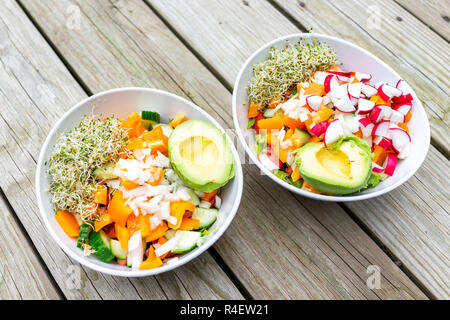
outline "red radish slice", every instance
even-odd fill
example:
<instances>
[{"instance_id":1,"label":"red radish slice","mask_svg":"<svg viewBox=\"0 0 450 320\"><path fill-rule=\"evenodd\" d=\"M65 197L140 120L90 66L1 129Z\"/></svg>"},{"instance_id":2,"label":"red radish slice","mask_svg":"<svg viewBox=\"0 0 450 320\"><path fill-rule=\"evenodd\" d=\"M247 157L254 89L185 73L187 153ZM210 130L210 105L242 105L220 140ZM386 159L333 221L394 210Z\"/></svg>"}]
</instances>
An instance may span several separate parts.
<instances>
[{"instance_id":1,"label":"red radish slice","mask_svg":"<svg viewBox=\"0 0 450 320\"><path fill-rule=\"evenodd\" d=\"M389 106L385 105L376 105L370 113L369 115L369 119L374 123L377 123L383 120L386 120L390 118L392 110Z\"/></svg>"},{"instance_id":2,"label":"red radish slice","mask_svg":"<svg viewBox=\"0 0 450 320\"><path fill-rule=\"evenodd\" d=\"M374 162L372 162L372 171L376 173L382 173L385 169L381 166L377 164Z\"/></svg>"},{"instance_id":3,"label":"red radish slice","mask_svg":"<svg viewBox=\"0 0 450 320\"><path fill-rule=\"evenodd\" d=\"M327 146L333 143L343 136L344 134L342 126L340 122L340 120L336 119L329 123L329 124L326 131L325 130L324 141L325 146Z\"/></svg>"},{"instance_id":4,"label":"red radish slice","mask_svg":"<svg viewBox=\"0 0 450 320\"><path fill-rule=\"evenodd\" d=\"M351 77L351 72L337 71L325 71L328 73L349 78Z\"/></svg>"},{"instance_id":5,"label":"red radish slice","mask_svg":"<svg viewBox=\"0 0 450 320\"><path fill-rule=\"evenodd\" d=\"M398 153L400 153L403 149L407 145L411 143L411 139L408 133L404 130L400 128L389 128L389 133L392 139L392 146L394 150Z\"/></svg>"},{"instance_id":6,"label":"red radish slice","mask_svg":"<svg viewBox=\"0 0 450 320\"><path fill-rule=\"evenodd\" d=\"M399 104L406 103L410 103L413 99L412 95L409 92L408 94L404 94L397 97L393 97L392 99L393 103Z\"/></svg>"},{"instance_id":7,"label":"red radish slice","mask_svg":"<svg viewBox=\"0 0 450 320\"><path fill-rule=\"evenodd\" d=\"M355 72L355 77L358 81L362 82L366 82L369 81L372 77L372 75L370 74L366 74L358 72Z\"/></svg>"},{"instance_id":8,"label":"red radish slice","mask_svg":"<svg viewBox=\"0 0 450 320\"><path fill-rule=\"evenodd\" d=\"M378 90L380 86L384 85L386 83L382 81L380 81L376 83L374 87Z\"/></svg>"},{"instance_id":9,"label":"red radish slice","mask_svg":"<svg viewBox=\"0 0 450 320\"><path fill-rule=\"evenodd\" d=\"M336 88L339 86L339 83L335 75L330 74L329 76L328 74L324 81L325 92L327 93Z\"/></svg>"},{"instance_id":10,"label":"red radish slice","mask_svg":"<svg viewBox=\"0 0 450 320\"><path fill-rule=\"evenodd\" d=\"M324 85L323 84L325 79L329 74L325 72L319 72L321 71L314 73L314 77L312 82L313 82Z\"/></svg>"},{"instance_id":11,"label":"red radish slice","mask_svg":"<svg viewBox=\"0 0 450 320\"><path fill-rule=\"evenodd\" d=\"M283 164L279 159L276 154L270 147L266 147L258 156L258 160L262 163L264 167L271 171L278 169L281 169Z\"/></svg>"},{"instance_id":12,"label":"red radish slice","mask_svg":"<svg viewBox=\"0 0 450 320\"><path fill-rule=\"evenodd\" d=\"M359 119L359 122L363 137L367 137L371 136L372 132L373 129L375 125L367 118L361 118L363 119ZM372 144L371 142L370 145Z\"/></svg>"},{"instance_id":13,"label":"red radish slice","mask_svg":"<svg viewBox=\"0 0 450 320\"><path fill-rule=\"evenodd\" d=\"M314 110L317 111L322 103L323 99L322 97L314 95L310 95L306 97L306 102L309 107Z\"/></svg>"},{"instance_id":14,"label":"red radish slice","mask_svg":"<svg viewBox=\"0 0 450 320\"><path fill-rule=\"evenodd\" d=\"M339 99L334 105L335 108L340 111L344 113L350 113L356 111L356 109L352 102L348 96L344 96L344 97Z\"/></svg>"},{"instance_id":15,"label":"red radish slice","mask_svg":"<svg viewBox=\"0 0 450 320\"><path fill-rule=\"evenodd\" d=\"M389 131L390 123L390 121L388 120L382 120L382 121L375 125L372 131L372 135L381 136L386 136Z\"/></svg>"},{"instance_id":16,"label":"red radish slice","mask_svg":"<svg viewBox=\"0 0 450 320\"><path fill-rule=\"evenodd\" d=\"M377 94L378 91L377 88L374 87L370 85L364 84L363 83L361 91L366 97L370 97L376 94Z\"/></svg>"},{"instance_id":17,"label":"red radish slice","mask_svg":"<svg viewBox=\"0 0 450 320\"><path fill-rule=\"evenodd\" d=\"M343 84L345 85L341 85L330 91L327 95L335 99L339 99L343 97L348 94L348 84Z\"/></svg>"},{"instance_id":18,"label":"red radish slice","mask_svg":"<svg viewBox=\"0 0 450 320\"><path fill-rule=\"evenodd\" d=\"M349 97L352 97L358 99L360 96L361 95L362 83L351 83L353 84L349 84L347 88L348 89L348 93Z\"/></svg>"},{"instance_id":19,"label":"red radish slice","mask_svg":"<svg viewBox=\"0 0 450 320\"><path fill-rule=\"evenodd\" d=\"M411 149L411 143L408 144L407 143L398 155L398 158L401 159L405 159L410 155Z\"/></svg>"},{"instance_id":20,"label":"red radish slice","mask_svg":"<svg viewBox=\"0 0 450 320\"><path fill-rule=\"evenodd\" d=\"M311 128L311 133L318 137L323 134L326 130L329 124L328 121L323 121L315 125Z\"/></svg>"},{"instance_id":21,"label":"red radish slice","mask_svg":"<svg viewBox=\"0 0 450 320\"><path fill-rule=\"evenodd\" d=\"M391 122L396 124L399 123L403 123L405 120L405 115L399 111L393 110L391 111L391 115L389 119Z\"/></svg>"},{"instance_id":22,"label":"red radish slice","mask_svg":"<svg viewBox=\"0 0 450 320\"><path fill-rule=\"evenodd\" d=\"M376 102L365 99L360 98L358 101L358 109L357 114L361 114L360 115L368 113L372 111L375 106L375 103Z\"/></svg>"},{"instance_id":23,"label":"red radish slice","mask_svg":"<svg viewBox=\"0 0 450 320\"><path fill-rule=\"evenodd\" d=\"M400 90L405 94L411 93L412 91L411 87L409 86L407 82L401 79L397 82L396 88Z\"/></svg>"},{"instance_id":24,"label":"red radish slice","mask_svg":"<svg viewBox=\"0 0 450 320\"><path fill-rule=\"evenodd\" d=\"M393 108L394 110L399 112L406 116L406 115L411 109L411 105L408 103L404 103L406 104L394 105L393 104Z\"/></svg>"},{"instance_id":25,"label":"red radish slice","mask_svg":"<svg viewBox=\"0 0 450 320\"><path fill-rule=\"evenodd\" d=\"M383 166L385 168L384 171L385 174L392 176L394 173L397 165L398 157L396 154L390 153L389 153L387 157Z\"/></svg>"},{"instance_id":26,"label":"red radish slice","mask_svg":"<svg viewBox=\"0 0 450 320\"><path fill-rule=\"evenodd\" d=\"M385 137L381 136L376 136L378 137L374 139L374 143L379 146L386 150L388 150L392 143L393 142L389 139Z\"/></svg>"},{"instance_id":27,"label":"red radish slice","mask_svg":"<svg viewBox=\"0 0 450 320\"><path fill-rule=\"evenodd\" d=\"M389 101L392 97L397 97L401 95L402 95L402 91L394 87L384 84L378 88L378 93L383 100L385 101Z\"/></svg>"}]
</instances>

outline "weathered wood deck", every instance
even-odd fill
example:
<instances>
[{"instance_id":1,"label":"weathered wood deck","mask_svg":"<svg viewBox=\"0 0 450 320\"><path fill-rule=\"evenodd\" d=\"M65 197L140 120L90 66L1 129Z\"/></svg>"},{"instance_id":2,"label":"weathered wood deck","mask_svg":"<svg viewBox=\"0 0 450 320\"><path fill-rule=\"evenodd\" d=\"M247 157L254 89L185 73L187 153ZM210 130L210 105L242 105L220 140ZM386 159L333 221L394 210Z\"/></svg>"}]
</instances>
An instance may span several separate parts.
<instances>
[{"instance_id":1,"label":"weathered wood deck","mask_svg":"<svg viewBox=\"0 0 450 320\"><path fill-rule=\"evenodd\" d=\"M236 0L222 1L200 0L41 0L6 0L0 2L0 208L0 299L352 299L450 299L449 196L450 167L449 162L449 29L450 1L422 0L409 1L397 0L332 1L324 0ZM154 277L131 279L103 275L80 266L66 256L47 234L39 214L34 193L34 177L36 162L42 143L53 124L70 107L91 94L114 87L141 86L163 89L188 98L215 117L222 125L232 128L231 107L231 91L239 69L247 57L262 44L278 36L310 30L314 32L339 36L369 50L392 66L410 83L424 104L431 124L432 144L426 161L414 177L389 195L366 201L342 204L315 201L292 194L258 173L254 165L244 165L244 193L240 208L230 228L214 246L194 261L172 272ZM381 288L372 290L367 285L367 267L377 265L381 270ZM81 276L81 287L74 286L70 279L75 271Z\"/></svg>"}]
</instances>

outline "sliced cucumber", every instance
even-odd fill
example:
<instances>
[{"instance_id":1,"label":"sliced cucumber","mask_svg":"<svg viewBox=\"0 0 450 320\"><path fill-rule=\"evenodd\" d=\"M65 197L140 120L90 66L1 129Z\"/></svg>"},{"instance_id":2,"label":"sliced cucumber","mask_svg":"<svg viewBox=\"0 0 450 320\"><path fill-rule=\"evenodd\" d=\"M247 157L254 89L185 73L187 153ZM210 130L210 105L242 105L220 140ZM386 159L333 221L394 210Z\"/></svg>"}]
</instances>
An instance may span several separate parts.
<instances>
[{"instance_id":1,"label":"sliced cucumber","mask_svg":"<svg viewBox=\"0 0 450 320\"><path fill-rule=\"evenodd\" d=\"M307 132L298 128L296 128L295 131L295 133L299 135L301 139L302 143L302 145L304 145L308 142L311 137L311 135Z\"/></svg>"},{"instance_id":2,"label":"sliced cucumber","mask_svg":"<svg viewBox=\"0 0 450 320\"><path fill-rule=\"evenodd\" d=\"M153 122L153 124L156 124L160 122L160 114L156 112L150 111L142 111L141 114L142 119L144 120L148 120Z\"/></svg>"},{"instance_id":3,"label":"sliced cucumber","mask_svg":"<svg viewBox=\"0 0 450 320\"><path fill-rule=\"evenodd\" d=\"M150 131L151 130L153 129L153 122L149 120L141 120L140 123L141 126Z\"/></svg>"},{"instance_id":4,"label":"sliced cucumber","mask_svg":"<svg viewBox=\"0 0 450 320\"><path fill-rule=\"evenodd\" d=\"M120 241L112 239L110 241L110 245L111 251L115 257L116 257L121 260L127 259L128 250L122 248L120 242Z\"/></svg>"},{"instance_id":5,"label":"sliced cucumber","mask_svg":"<svg viewBox=\"0 0 450 320\"><path fill-rule=\"evenodd\" d=\"M88 243L88 240L90 231L90 227L88 224L84 223L82 223L77 241L77 247L81 249L84 249L84 245Z\"/></svg>"},{"instance_id":6,"label":"sliced cucumber","mask_svg":"<svg viewBox=\"0 0 450 320\"><path fill-rule=\"evenodd\" d=\"M164 237L168 240L172 239L176 234L176 230L169 229L171 230L167 230L165 235Z\"/></svg>"},{"instance_id":7,"label":"sliced cucumber","mask_svg":"<svg viewBox=\"0 0 450 320\"><path fill-rule=\"evenodd\" d=\"M110 248L110 240L108 236L102 231L98 232L92 231L89 235L89 243L92 248L95 252L98 258L104 262L108 262L114 259L115 257L112 252Z\"/></svg>"},{"instance_id":8,"label":"sliced cucumber","mask_svg":"<svg viewBox=\"0 0 450 320\"><path fill-rule=\"evenodd\" d=\"M112 162L108 162L102 167L96 168L93 172L93 176L98 180L103 180L116 179L117 177L118 176L114 174L114 163Z\"/></svg>"},{"instance_id":9,"label":"sliced cucumber","mask_svg":"<svg viewBox=\"0 0 450 320\"><path fill-rule=\"evenodd\" d=\"M282 111L279 109L277 110L269 108L266 108L263 113L263 116L266 118L271 118L276 116L277 115L281 114Z\"/></svg>"},{"instance_id":10,"label":"sliced cucumber","mask_svg":"<svg viewBox=\"0 0 450 320\"><path fill-rule=\"evenodd\" d=\"M190 202L196 206L200 204L200 199L196 193L191 189L190 188L186 188L186 192L188 193L191 198L189 201Z\"/></svg>"},{"instance_id":11,"label":"sliced cucumber","mask_svg":"<svg viewBox=\"0 0 450 320\"><path fill-rule=\"evenodd\" d=\"M199 230L200 229L208 228L216 221L218 214L218 210L216 209L199 208L195 208L193 215L192 213L192 218L200 220Z\"/></svg>"},{"instance_id":12,"label":"sliced cucumber","mask_svg":"<svg viewBox=\"0 0 450 320\"><path fill-rule=\"evenodd\" d=\"M173 131L174 130L170 125L166 124L157 124L153 126L155 128L159 126L163 127L162 128L163 134L168 137L170 136L170 135Z\"/></svg>"},{"instance_id":13,"label":"sliced cucumber","mask_svg":"<svg viewBox=\"0 0 450 320\"><path fill-rule=\"evenodd\" d=\"M201 237L201 233L196 231L188 231L180 230L178 231L177 232L177 237L179 237L177 244L173 250L171 251L174 253L185 253L190 251L197 247L197 242L200 238Z\"/></svg>"}]
</instances>

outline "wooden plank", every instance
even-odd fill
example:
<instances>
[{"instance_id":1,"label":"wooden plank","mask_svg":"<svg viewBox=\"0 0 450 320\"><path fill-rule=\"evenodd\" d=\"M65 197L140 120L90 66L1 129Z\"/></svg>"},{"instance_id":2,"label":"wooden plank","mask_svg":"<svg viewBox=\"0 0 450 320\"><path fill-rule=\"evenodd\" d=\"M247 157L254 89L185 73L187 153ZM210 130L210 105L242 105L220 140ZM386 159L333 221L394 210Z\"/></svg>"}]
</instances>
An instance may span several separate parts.
<instances>
[{"instance_id":1,"label":"wooden plank","mask_svg":"<svg viewBox=\"0 0 450 320\"><path fill-rule=\"evenodd\" d=\"M61 299L58 288L54 286L52 277L46 272L45 267L41 265L39 257L34 250L26 234L14 217L14 213L10 209L3 196L0 194L0 295L0 300L15 299Z\"/></svg>"},{"instance_id":2,"label":"wooden plank","mask_svg":"<svg viewBox=\"0 0 450 320\"><path fill-rule=\"evenodd\" d=\"M0 185L47 266L66 297L70 299L164 299L177 295L180 284L192 296L199 299L215 297L240 299L241 295L208 252L203 255L203 263L198 265L188 265L168 274L173 276L165 278L166 288L162 288L157 277L130 280L126 278L108 276L83 268L68 258L46 233L40 217L33 188L36 160L42 142L52 125L68 108L87 96L14 0L0 3L0 76L3 80L0 92L0 103L2 110L0 117L0 173L2 177ZM214 278L202 278L212 273L216 274ZM190 279L184 279L184 274L190 274ZM192 289L194 281L197 285Z\"/></svg>"},{"instance_id":3,"label":"wooden plank","mask_svg":"<svg viewBox=\"0 0 450 320\"><path fill-rule=\"evenodd\" d=\"M420 291L345 213L338 205L304 200L286 192L260 175L255 168L246 168L246 184L241 207L234 222L215 247L224 258L227 264L254 298L426 298ZM22 1L30 13L86 85L95 92L114 86L121 86L129 84L151 86L168 90L189 98L227 125L232 124L229 105L230 93L165 26L151 10L141 1L115 1L111 3L95 1L79 3L82 14L82 29L70 32L64 29L65 20L61 17L70 2L57 0L48 2ZM382 286L380 290L370 290L366 284L366 268L374 263L382 268ZM317 212L328 212L331 216L322 221L316 217ZM95 58L86 59L82 54L96 51ZM279 198L273 199L274 192ZM182 293L176 297L185 297Z\"/></svg>"},{"instance_id":4,"label":"wooden plank","mask_svg":"<svg viewBox=\"0 0 450 320\"><path fill-rule=\"evenodd\" d=\"M448 199L447 186L444 179L442 188L434 188L434 181L425 172L431 172L433 176L440 176L442 164L448 165L448 161L432 146L429 156L417 175L393 194L404 195L408 194L408 190L433 190L433 196L426 205L412 196L388 196L369 201L372 205L365 207L357 205L365 202L346 204L367 226L404 264L434 295L444 298L449 296L448 275L449 265L445 255L449 253L445 246L449 222L445 204L442 199ZM252 51L263 43L282 35L299 31L285 18L280 16L274 8L261 1L248 1L248 7L239 1L216 2L206 1L167 1L163 3L155 0L150 3L158 12L185 40L205 60L216 67L217 72L231 85L236 71L233 67L223 63L223 52L214 52L212 43L220 44L218 51L228 48L226 54L229 60L234 60L234 64L240 66ZM356 26L349 25L343 17L333 17L328 27L320 25L331 12L327 5L317 6L316 1L312 1L315 10L309 9L309 1L302 9L284 8L296 16L297 11L307 11L309 15L302 15L300 21L308 24L315 23L315 31L322 32L337 30L344 32L343 36L350 34L351 30L359 34ZM265 38L252 31L259 28L272 30L272 36L263 32ZM368 42L378 52L388 52L372 40ZM428 233L413 234L409 230L426 228ZM394 236L387 231L386 225L391 225L391 228L399 228ZM267 20L262 24L255 17L275 17ZM389 63L398 59L389 55L385 57ZM238 33L234 32L236 27L243 31ZM435 274L434 269L445 272ZM380 214L378 208L383 208L384 212ZM422 219L413 219L424 214ZM271 25L272 20L277 20L276 24ZM361 40L359 44L363 46L365 42ZM426 206L431 206L434 210L429 210ZM291 2L279 2L286 5ZM331 27L339 24L339 28ZM403 211L399 208L409 208Z\"/></svg>"},{"instance_id":5,"label":"wooden plank","mask_svg":"<svg viewBox=\"0 0 450 320\"><path fill-rule=\"evenodd\" d=\"M446 39L450 41L450 29L449 25L450 9L450 0L394 0L399 4L413 14L419 19L423 22L429 27Z\"/></svg>"}]
</instances>

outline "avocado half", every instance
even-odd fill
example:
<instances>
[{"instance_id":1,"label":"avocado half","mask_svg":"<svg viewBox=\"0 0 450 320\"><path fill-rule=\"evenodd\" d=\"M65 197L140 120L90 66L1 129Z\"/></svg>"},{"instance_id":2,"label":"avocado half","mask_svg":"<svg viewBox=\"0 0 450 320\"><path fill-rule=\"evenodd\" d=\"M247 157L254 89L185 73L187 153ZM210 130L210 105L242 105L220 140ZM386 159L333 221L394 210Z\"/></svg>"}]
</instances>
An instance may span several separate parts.
<instances>
[{"instance_id":1,"label":"avocado half","mask_svg":"<svg viewBox=\"0 0 450 320\"><path fill-rule=\"evenodd\" d=\"M172 167L189 188L205 192L210 192L225 185L229 180L233 178L235 173L234 166L234 158L230 146L224 133L217 128L206 122L198 120L188 120L177 126L171 134L168 143L169 158Z\"/></svg>"},{"instance_id":2,"label":"avocado half","mask_svg":"<svg viewBox=\"0 0 450 320\"><path fill-rule=\"evenodd\" d=\"M371 158L372 158L371 150L367 142L353 135L348 135L343 137L330 146L326 147L323 142L313 143L309 143L300 148L297 153L295 160L300 173L303 179L315 188L325 193L336 195L344 195L353 193L360 190L365 187L371 174L372 164Z\"/></svg>"}]
</instances>

